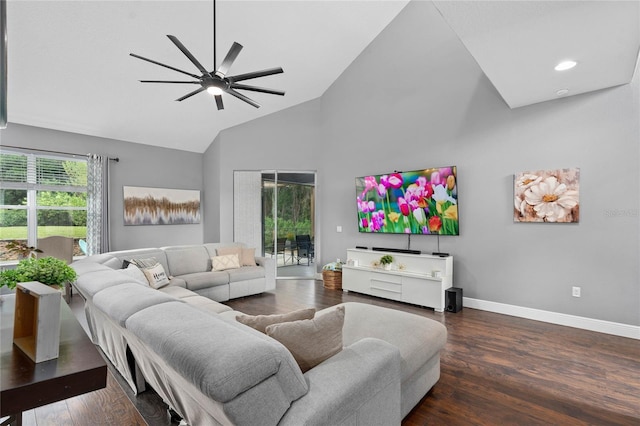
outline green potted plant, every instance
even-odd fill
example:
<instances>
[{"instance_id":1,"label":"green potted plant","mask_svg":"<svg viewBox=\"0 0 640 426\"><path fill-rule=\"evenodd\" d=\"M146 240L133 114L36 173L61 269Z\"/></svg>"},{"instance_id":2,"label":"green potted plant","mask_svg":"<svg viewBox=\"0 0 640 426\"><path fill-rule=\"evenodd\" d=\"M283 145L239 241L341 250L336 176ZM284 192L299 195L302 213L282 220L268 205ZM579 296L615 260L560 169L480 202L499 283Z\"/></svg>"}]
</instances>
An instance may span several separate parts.
<instances>
[{"instance_id":1,"label":"green potted plant","mask_svg":"<svg viewBox=\"0 0 640 426\"><path fill-rule=\"evenodd\" d=\"M19 282L39 281L43 284L53 286L59 288L63 288L69 282L75 281L77 276L75 270L68 265L62 260L51 257L36 258L30 257L19 262L15 269L10 269L0 272L0 287L6 286L13 290Z\"/></svg>"},{"instance_id":2,"label":"green potted plant","mask_svg":"<svg viewBox=\"0 0 640 426\"><path fill-rule=\"evenodd\" d=\"M391 268L391 264L392 264L394 260L393 256L386 254L388 255L383 255L380 259L380 264L383 265L384 269L386 270L390 270Z\"/></svg>"}]
</instances>

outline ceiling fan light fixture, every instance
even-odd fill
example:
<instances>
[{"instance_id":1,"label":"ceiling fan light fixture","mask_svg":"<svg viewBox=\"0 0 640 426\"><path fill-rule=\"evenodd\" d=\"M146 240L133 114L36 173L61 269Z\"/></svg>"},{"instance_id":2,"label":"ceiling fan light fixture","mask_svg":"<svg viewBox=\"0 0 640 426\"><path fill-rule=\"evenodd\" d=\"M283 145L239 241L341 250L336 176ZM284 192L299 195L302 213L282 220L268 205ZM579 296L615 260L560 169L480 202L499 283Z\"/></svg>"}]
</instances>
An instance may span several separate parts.
<instances>
[{"instance_id":1,"label":"ceiling fan light fixture","mask_svg":"<svg viewBox=\"0 0 640 426\"><path fill-rule=\"evenodd\" d=\"M180 41L176 36L166 35L171 41L189 60L199 71L200 75L195 74L131 53L130 56L137 58L192 77L195 80L189 81L154 80L139 80L143 83L197 84L200 84L199 88L175 100L181 102L205 90L213 96L218 110L224 109L222 94L225 93L241 100L259 109L260 104L235 90L245 90L270 94L284 96L284 91L270 89L237 83L241 81L282 73L283 71L281 67L231 76L226 76L233 63L243 47L240 43L234 42L221 64L217 67L216 58L216 2L213 0L213 71L208 71Z\"/></svg>"},{"instance_id":2,"label":"ceiling fan light fixture","mask_svg":"<svg viewBox=\"0 0 640 426\"><path fill-rule=\"evenodd\" d=\"M207 92L212 95L214 96L223 94L223 90L219 87L215 86L210 86L207 88Z\"/></svg>"},{"instance_id":3,"label":"ceiling fan light fixture","mask_svg":"<svg viewBox=\"0 0 640 426\"><path fill-rule=\"evenodd\" d=\"M557 64L554 68L557 71L563 71L568 70L574 68L577 64L577 62L572 60L566 60Z\"/></svg>"}]
</instances>

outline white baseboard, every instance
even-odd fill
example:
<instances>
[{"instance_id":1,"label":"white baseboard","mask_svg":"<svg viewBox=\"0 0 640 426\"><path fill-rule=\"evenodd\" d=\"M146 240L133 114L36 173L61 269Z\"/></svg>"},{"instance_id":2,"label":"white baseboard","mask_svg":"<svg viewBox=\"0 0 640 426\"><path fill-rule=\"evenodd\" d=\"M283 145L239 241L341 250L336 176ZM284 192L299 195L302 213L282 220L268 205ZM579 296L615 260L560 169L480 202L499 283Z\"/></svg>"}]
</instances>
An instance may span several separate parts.
<instances>
[{"instance_id":1,"label":"white baseboard","mask_svg":"<svg viewBox=\"0 0 640 426\"><path fill-rule=\"evenodd\" d=\"M629 338L640 340L640 326L636 326L625 324L577 316L506 304L495 302L463 297L463 306L476 309L550 323L598 332Z\"/></svg>"}]
</instances>

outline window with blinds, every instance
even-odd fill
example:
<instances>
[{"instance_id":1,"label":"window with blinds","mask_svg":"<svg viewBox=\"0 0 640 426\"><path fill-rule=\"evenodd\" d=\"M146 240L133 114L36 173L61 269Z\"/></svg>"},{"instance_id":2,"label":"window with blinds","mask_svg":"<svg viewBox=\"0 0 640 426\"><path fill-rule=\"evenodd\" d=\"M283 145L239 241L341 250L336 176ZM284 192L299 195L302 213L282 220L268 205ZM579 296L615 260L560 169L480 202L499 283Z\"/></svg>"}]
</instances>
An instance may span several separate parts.
<instances>
[{"instance_id":1,"label":"window with blinds","mask_svg":"<svg viewBox=\"0 0 640 426\"><path fill-rule=\"evenodd\" d=\"M2 149L0 153L0 261L14 260L18 258L17 253L9 253L4 249L7 242L17 240L25 242L30 246L36 247L39 238L55 235L60 235L74 238L76 245L78 240L86 237L87 167L86 159L14 151Z\"/></svg>"}]
</instances>

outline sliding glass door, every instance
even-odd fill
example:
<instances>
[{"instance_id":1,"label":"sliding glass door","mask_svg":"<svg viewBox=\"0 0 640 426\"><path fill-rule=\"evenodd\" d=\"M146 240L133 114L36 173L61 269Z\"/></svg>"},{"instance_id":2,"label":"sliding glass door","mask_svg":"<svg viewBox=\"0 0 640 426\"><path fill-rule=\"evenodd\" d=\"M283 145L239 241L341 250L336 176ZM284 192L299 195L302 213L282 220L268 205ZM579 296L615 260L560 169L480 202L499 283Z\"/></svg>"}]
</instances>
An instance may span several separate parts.
<instances>
[{"instance_id":1,"label":"sliding glass door","mask_svg":"<svg viewBox=\"0 0 640 426\"><path fill-rule=\"evenodd\" d=\"M267 171L262 173L262 214L264 250L265 255L275 259L277 266L277 277L282 278L314 277L316 272L315 259L315 172Z\"/></svg>"}]
</instances>

